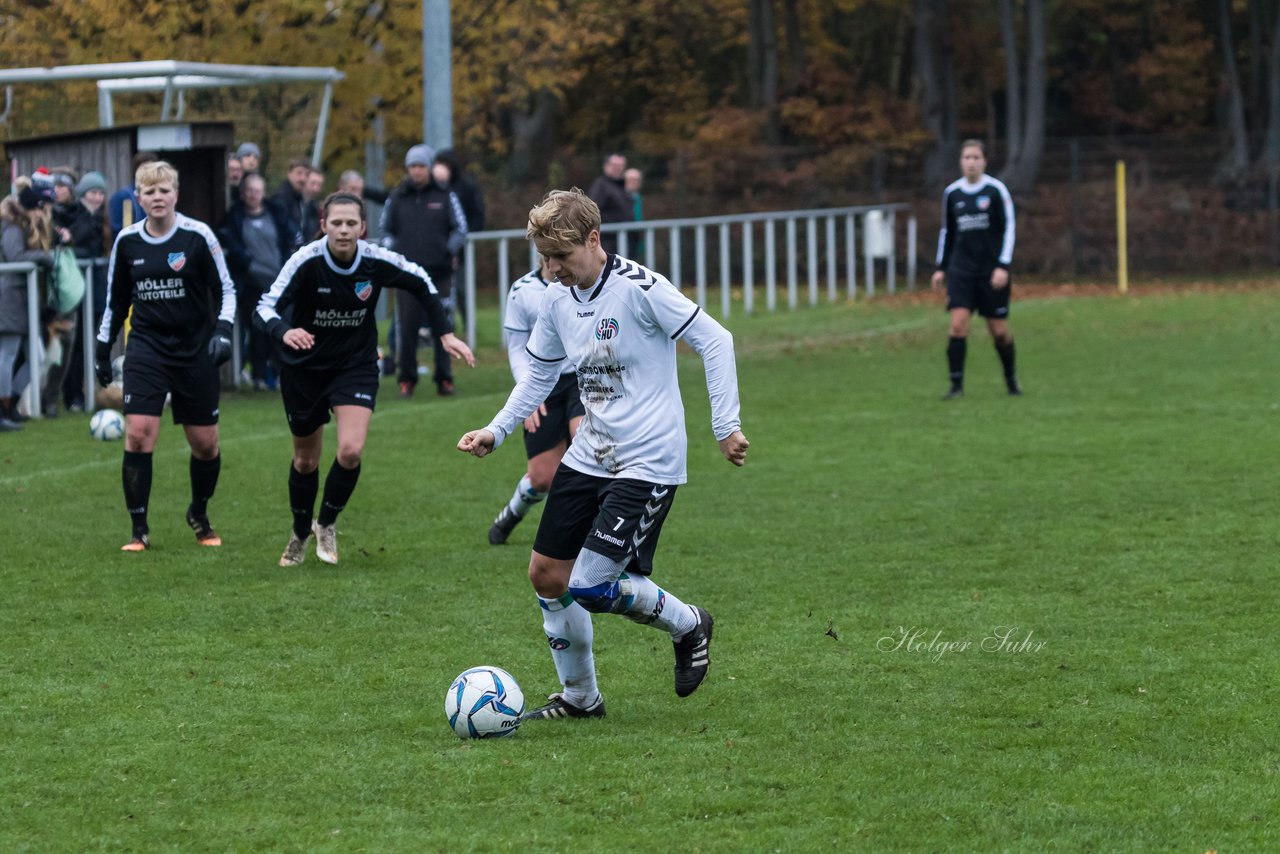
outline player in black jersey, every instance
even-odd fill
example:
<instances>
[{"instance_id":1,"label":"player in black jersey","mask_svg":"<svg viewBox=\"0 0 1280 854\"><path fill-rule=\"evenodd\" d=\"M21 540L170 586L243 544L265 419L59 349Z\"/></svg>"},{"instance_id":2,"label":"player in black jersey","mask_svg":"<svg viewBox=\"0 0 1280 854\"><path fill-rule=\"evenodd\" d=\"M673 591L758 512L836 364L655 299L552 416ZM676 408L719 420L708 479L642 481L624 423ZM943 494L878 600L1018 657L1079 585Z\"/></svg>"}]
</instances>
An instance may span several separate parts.
<instances>
[{"instance_id":1,"label":"player in black jersey","mask_svg":"<svg viewBox=\"0 0 1280 854\"><path fill-rule=\"evenodd\" d=\"M960 164L964 176L947 187L944 193L936 271L930 280L934 291L946 286L950 319L950 336L947 351L951 385L943 400L952 400L963 396L964 368L971 315L975 309L985 318L1003 366L1008 394L1017 396L1022 394L1016 377L1014 344L1007 322L1011 292L1010 268L1015 240L1014 206L1008 190L1002 182L985 174L986 162L984 145L973 139L962 142Z\"/></svg>"},{"instance_id":2,"label":"player in black jersey","mask_svg":"<svg viewBox=\"0 0 1280 854\"><path fill-rule=\"evenodd\" d=\"M281 367L280 386L294 446L288 487L294 526L279 565L290 566L303 563L306 540L315 532L317 558L332 565L338 562L335 522L357 484L364 446L378 390L377 331L374 310L382 288L398 288L419 300L447 352L474 367L474 358L468 346L453 334L450 320L427 273L398 253L364 242L365 214L362 200L354 194L339 191L325 199L321 226L325 237L299 249L289 260L255 311L254 321L277 342ZM319 516L312 520L319 486L318 468L324 431L331 408L337 421L337 454L326 478ZM292 306L292 327L279 313Z\"/></svg>"},{"instance_id":3,"label":"player in black jersey","mask_svg":"<svg viewBox=\"0 0 1280 854\"><path fill-rule=\"evenodd\" d=\"M122 550L140 552L150 547L147 513L152 480L152 457L166 396L171 394L173 421L182 425L190 451L191 502L185 517L201 546L219 546L222 542L208 520L207 505L215 490L220 470L218 431L219 382L218 367L230 358L236 294L219 244L210 227L176 212L179 173L165 161L152 161L139 166L135 178L137 195L147 217L121 231L114 243L109 262L107 304L97 338L95 374L102 386L112 382L111 346L129 317L123 377L126 426L122 479L127 508L132 520L132 538Z\"/></svg>"}]
</instances>

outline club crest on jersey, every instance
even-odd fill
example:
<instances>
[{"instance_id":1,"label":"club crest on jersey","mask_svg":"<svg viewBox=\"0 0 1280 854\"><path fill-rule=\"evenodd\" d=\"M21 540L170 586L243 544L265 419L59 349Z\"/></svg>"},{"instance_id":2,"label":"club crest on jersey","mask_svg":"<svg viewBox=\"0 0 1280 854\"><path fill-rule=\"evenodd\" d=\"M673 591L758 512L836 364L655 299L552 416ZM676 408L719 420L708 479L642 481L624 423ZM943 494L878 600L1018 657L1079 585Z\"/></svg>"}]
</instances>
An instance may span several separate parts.
<instances>
[{"instance_id":1,"label":"club crest on jersey","mask_svg":"<svg viewBox=\"0 0 1280 854\"><path fill-rule=\"evenodd\" d=\"M363 301L367 301L373 291L371 280L357 282L354 287L354 292L357 297Z\"/></svg>"},{"instance_id":2,"label":"club crest on jersey","mask_svg":"<svg viewBox=\"0 0 1280 854\"><path fill-rule=\"evenodd\" d=\"M596 340L609 340L615 337L619 334L619 325L617 320L613 318L604 318L599 321L595 334Z\"/></svg>"},{"instance_id":3,"label":"club crest on jersey","mask_svg":"<svg viewBox=\"0 0 1280 854\"><path fill-rule=\"evenodd\" d=\"M990 206L991 202L991 198L987 196L980 196L977 200L977 206L980 211L986 211Z\"/></svg>"},{"instance_id":4,"label":"club crest on jersey","mask_svg":"<svg viewBox=\"0 0 1280 854\"><path fill-rule=\"evenodd\" d=\"M167 261L172 270L179 273L184 267L186 262L185 252L173 252L168 254Z\"/></svg>"}]
</instances>

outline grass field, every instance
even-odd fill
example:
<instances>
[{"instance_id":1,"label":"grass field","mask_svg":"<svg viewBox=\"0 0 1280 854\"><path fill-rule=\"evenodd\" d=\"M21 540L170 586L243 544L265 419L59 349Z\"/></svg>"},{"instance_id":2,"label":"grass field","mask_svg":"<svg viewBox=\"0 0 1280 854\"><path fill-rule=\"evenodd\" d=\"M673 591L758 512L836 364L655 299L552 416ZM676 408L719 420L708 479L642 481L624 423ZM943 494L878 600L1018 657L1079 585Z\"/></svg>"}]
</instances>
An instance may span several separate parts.
<instances>
[{"instance_id":1,"label":"grass field","mask_svg":"<svg viewBox=\"0 0 1280 854\"><path fill-rule=\"evenodd\" d=\"M734 320L749 463L740 471L721 460L711 435L699 361L681 360L690 432L690 475L664 533L656 579L717 616L710 678L690 699L673 696L670 642L657 632L611 617L596 619L597 663L610 714L602 721L526 724L513 739L463 744L444 724L442 696L455 673L481 662L508 668L534 702L556 685L525 571L534 524L523 525L504 549L486 545L485 531L524 466L518 441L479 461L451 450L463 430L482 425L504 400L510 378L490 336L480 368L459 374L459 398L401 400L385 385L355 496L339 523L341 566L276 567L287 533L288 432L274 396L224 397L222 481L210 512L227 545L200 551L185 526L187 454L173 425L162 428L151 511L154 550L138 557L116 551L129 533L118 482L121 446L90 441L84 418L67 417L0 438L0 851L127 850L467 851L1280 851L1280 658L1275 641L1277 604L1280 289L1174 289L1128 297L1026 299L1014 305L1024 399L1006 398L986 331L972 339L967 398L943 405L945 318L936 305L885 301Z\"/></svg>"}]
</instances>

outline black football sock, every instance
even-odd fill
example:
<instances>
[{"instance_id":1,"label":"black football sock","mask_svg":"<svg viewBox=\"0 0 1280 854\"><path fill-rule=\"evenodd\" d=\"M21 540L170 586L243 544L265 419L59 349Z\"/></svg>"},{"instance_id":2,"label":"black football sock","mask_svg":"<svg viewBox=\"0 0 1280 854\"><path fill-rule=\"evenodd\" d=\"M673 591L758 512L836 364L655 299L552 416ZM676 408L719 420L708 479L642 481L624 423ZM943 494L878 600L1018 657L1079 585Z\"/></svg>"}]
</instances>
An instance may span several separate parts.
<instances>
[{"instance_id":1,"label":"black football sock","mask_svg":"<svg viewBox=\"0 0 1280 854\"><path fill-rule=\"evenodd\" d=\"M307 473L298 472L291 464L289 479L290 506L293 517L293 532L301 540L305 540L310 535L315 502L319 489L319 474L317 469Z\"/></svg>"},{"instance_id":2,"label":"black football sock","mask_svg":"<svg viewBox=\"0 0 1280 854\"><path fill-rule=\"evenodd\" d=\"M221 458L220 454L209 460L202 460L193 455L190 457L189 470L192 498L189 512L198 517L207 517L207 509L209 500L213 497L219 479Z\"/></svg>"},{"instance_id":3,"label":"black football sock","mask_svg":"<svg viewBox=\"0 0 1280 854\"><path fill-rule=\"evenodd\" d=\"M323 495L317 521L320 525L325 527L333 525L337 517L341 513L354 490L359 477L361 468L359 464L353 469L345 468L335 459L326 478Z\"/></svg>"},{"instance_id":4,"label":"black football sock","mask_svg":"<svg viewBox=\"0 0 1280 854\"><path fill-rule=\"evenodd\" d=\"M139 536L149 533L147 510L152 482L152 453L133 452L125 451L123 456L122 473L123 490L127 509L131 517L133 534Z\"/></svg>"},{"instance_id":5,"label":"black football sock","mask_svg":"<svg viewBox=\"0 0 1280 854\"><path fill-rule=\"evenodd\" d=\"M964 370L967 348L967 338L951 336L948 341L947 354L951 384L952 389L963 389L964 375Z\"/></svg>"},{"instance_id":6,"label":"black football sock","mask_svg":"<svg viewBox=\"0 0 1280 854\"><path fill-rule=\"evenodd\" d=\"M1004 375L1007 383L1013 382L1016 376L1015 363L1015 347L1013 339L1010 338L1004 343L998 340L994 343L1003 367Z\"/></svg>"}]
</instances>

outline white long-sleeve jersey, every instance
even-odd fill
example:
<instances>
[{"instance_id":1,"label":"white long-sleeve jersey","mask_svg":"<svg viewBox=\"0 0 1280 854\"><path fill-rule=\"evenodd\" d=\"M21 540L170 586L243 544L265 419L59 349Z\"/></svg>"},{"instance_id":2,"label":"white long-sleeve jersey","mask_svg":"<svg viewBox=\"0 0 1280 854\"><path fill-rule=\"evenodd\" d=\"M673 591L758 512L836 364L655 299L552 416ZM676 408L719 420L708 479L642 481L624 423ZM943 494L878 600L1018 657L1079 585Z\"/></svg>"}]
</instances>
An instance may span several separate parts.
<instances>
[{"instance_id":1,"label":"white long-sleeve jersey","mask_svg":"<svg viewBox=\"0 0 1280 854\"><path fill-rule=\"evenodd\" d=\"M526 350L531 358L528 369L488 427L499 445L546 397L559 377L565 359L575 366L586 414L563 462L577 471L593 476L638 479L660 484L681 484L687 481L687 442L676 365L676 341L683 338L703 359L711 406L713 433L718 441L740 429L738 389L732 335L662 276L633 261L609 255L600 277L588 289L553 285L544 298Z\"/></svg>"}]
</instances>

